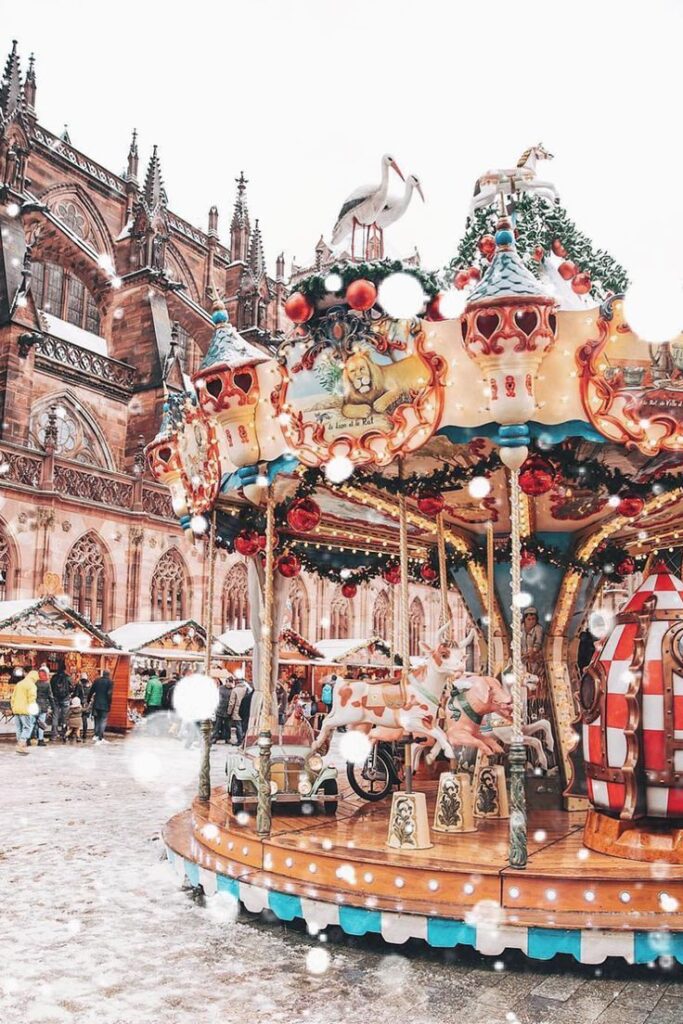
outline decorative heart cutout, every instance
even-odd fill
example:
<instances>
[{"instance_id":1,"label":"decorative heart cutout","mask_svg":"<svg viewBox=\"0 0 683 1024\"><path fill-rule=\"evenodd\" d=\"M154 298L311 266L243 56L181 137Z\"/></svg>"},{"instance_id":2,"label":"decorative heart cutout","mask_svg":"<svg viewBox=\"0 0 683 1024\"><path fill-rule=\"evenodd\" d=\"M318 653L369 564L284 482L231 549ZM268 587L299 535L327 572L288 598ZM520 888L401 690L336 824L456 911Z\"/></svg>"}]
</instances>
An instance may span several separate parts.
<instances>
[{"instance_id":1,"label":"decorative heart cutout","mask_svg":"<svg viewBox=\"0 0 683 1024\"><path fill-rule=\"evenodd\" d=\"M532 310L523 310L515 312L515 322L522 332L528 337L536 330L538 323L538 315L536 311Z\"/></svg>"},{"instance_id":2,"label":"decorative heart cutout","mask_svg":"<svg viewBox=\"0 0 683 1024\"><path fill-rule=\"evenodd\" d=\"M162 462L167 463L169 462L171 458L173 453L171 449L166 446L158 451L158 457Z\"/></svg>"},{"instance_id":3,"label":"decorative heart cutout","mask_svg":"<svg viewBox=\"0 0 683 1024\"><path fill-rule=\"evenodd\" d=\"M487 339L490 339L493 334L498 328L500 324L500 317L496 313L486 314L483 313L477 316L476 323L478 331Z\"/></svg>"},{"instance_id":4,"label":"decorative heart cutout","mask_svg":"<svg viewBox=\"0 0 683 1024\"><path fill-rule=\"evenodd\" d=\"M250 373L244 372L239 372L234 374L233 379L234 385L240 390L247 394L250 390L253 384L253 379Z\"/></svg>"},{"instance_id":5,"label":"decorative heart cutout","mask_svg":"<svg viewBox=\"0 0 683 1024\"><path fill-rule=\"evenodd\" d=\"M463 318L460 323L462 336L463 337L463 341L467 342L467 321Z\"/></svg>"},{"instance_id":6,"label":"decorative heart cutout","mask_svg":"<svg viewBox=\"0 0 683 1024\"><path fill-rule=\"evenodd\" d=\"M218 398L223 388L222 380L218 377L207 379L206 384L206 391L214 398Z\"/></svg>"},{"instance_id":7,"label":"decorative heart cutout","mask_svg":"<svg viewBox=\"0 0 683 1024\"><path fill-rule=\"evenodd\" d=\"M549 316L549 325L553 335L556 335L557 323L557 319L555 315L551 313Z\"/></svg>"}]
</instances>

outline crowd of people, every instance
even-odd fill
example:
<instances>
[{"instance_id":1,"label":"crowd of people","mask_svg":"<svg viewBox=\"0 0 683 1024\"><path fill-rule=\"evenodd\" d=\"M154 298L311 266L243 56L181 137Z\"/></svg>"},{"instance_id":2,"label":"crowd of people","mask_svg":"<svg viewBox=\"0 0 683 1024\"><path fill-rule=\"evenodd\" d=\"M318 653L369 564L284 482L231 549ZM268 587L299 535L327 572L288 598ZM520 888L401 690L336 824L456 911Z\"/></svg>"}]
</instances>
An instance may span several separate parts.
<instances>
[{"instance_id":1,"label":"crowd of people","mask_svg":"<svg viewBox=\"0 0 683 1024\"><path fill-rule=\"evenodd\" d=\"M87 742L89 718L93 718L93 743L104 743L106 724L112 701L113 683L109 671L105 670L91 682L85 673L73 679L66 670L64 663L60 663L53 674L45 663L36 670L29 666L17 670L11 700L11 708L15 721L17 753L26 755L33 743L40 747L46 746L48 742Z\"/></svg>"}]
</instances>

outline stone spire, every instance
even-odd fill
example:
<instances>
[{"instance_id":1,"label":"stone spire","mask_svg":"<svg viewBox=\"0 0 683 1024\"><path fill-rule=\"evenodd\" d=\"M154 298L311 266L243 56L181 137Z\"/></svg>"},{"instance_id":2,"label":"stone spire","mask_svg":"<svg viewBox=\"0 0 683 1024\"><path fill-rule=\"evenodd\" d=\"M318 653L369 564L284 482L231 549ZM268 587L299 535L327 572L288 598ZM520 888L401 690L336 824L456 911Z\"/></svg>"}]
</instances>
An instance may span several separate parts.
<instances>
[{"instance_id":1,"label":"stone spire","mask_svg":"<svg viewBox=\"0 0 683 1024\"><path fill-rule=\"evenodd\" d=\"M61 141L65 142L65 143L70 145L71 141L67 123L65 123L63 130L60 136Z\"/></svg>"},{"instance_id":2,"label":"stone spire","mask_svg":"<svg viewBox=\"0 0 683 1024\"><path fill-rule=\"evenodd\" d=\"M246 186L248 182L242 170L237 181L237 193L230 230L231 238L231 260L247 262L248 256L251 230L246 198Z\"/></svg>"},{"instance_id":3,"label":"stone spire","mask_svg":"<svg viewBox=\"0 0 683 1024\"><path fill-rule=\"evenodd\" d=\"M256 219L254 229L251 235L249 247L248 262L251 270L255 277L259 278L265 271L265 260L263 250L262 238L258 219Z\"/></svg>"},{"instance_id":4,"label":"stone spire","mask_svg":"<svg viewBox=\"0 0 683 1024\"><path fill-rule=\"evenodd\" d=\"M208 218L208 235L211 237L218 237L218 208L213 204L210 208Z\"/></svg>"},{"instance_id":5,"label":"stone spire","mask_svg":"<svg viewBox=\"0 0 683 1024\"><path fill-rule=\"evenodd\" d=\"M21 79L20 63L17 48L17 41L13 39L12 49L7 59L0 89L0 110L6 119L10 118L13 113L24 106L24 98Z\"/></svg>"},{"instance_id":6,"label":"stone spire","mask_svg":"<svg viewBox=\"0 0 683 1024\"><path fill-rule=\"evenodd\" d=\"M28 70L24 82L24 98L28 112L35 115L36 86L35 67L35 58L32 53L29 58Z\"/></svg>"},{"instance_id":7,"label":"stone spire","mask_svg":"<svg viewBox=\"0 0 683 1024\"><path fill-rule=\"evenodd\" d=\"M278 256L276 260L276 282L283 282L285 275L285 261L284 252L281 252Z\"/></svg>"},{"instance_id":8,"label":"stone spire","mask_svg":"<svg viewBox=\"0 0 683 1024\"><path fill-rule=\"evenodd\" d=\"M133 129L131 141L127 159L126 180L133 183L137 183L138 167L139 161L137 141L137 130Z\"/></svg>"},{"instance_id":9,"label":"stone spire","mask_svg":"<svg viewBox=\"0 0 683 1024\"><path fill-rule=\"evenodd\" d=\"M144 199L149 210L152 211L158 208L166 208L168 200L163 181L157 147L158 146L154 145L152 155L147 170L143 191Z\"/></svg>"}]
</instances>

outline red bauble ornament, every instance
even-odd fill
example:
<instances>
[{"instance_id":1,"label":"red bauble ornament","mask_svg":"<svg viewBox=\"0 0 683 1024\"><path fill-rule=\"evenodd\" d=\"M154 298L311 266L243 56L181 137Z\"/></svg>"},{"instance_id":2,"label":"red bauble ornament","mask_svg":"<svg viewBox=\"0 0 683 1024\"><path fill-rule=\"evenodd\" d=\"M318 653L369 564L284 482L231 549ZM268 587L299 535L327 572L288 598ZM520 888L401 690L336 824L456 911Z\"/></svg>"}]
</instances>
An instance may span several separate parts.
<instances>
[{"instance_id":1,"label":"red bauble ornament","mask_svg":"<svg viewBox=\"0 0 683 1024\"><path fill-rule=\"evenodd\" d=\"M519 480L520 487L524 493L530 496L538 496L547 493L552 487L555 481L555 468L549 461L539 455L530 455L520 469Z\"/></svg>"},{"instance_id":2,"label":"red bauble ornament","mask_svg":"<svg viewBox=\"0 0 683 1024\"><path fill-rule=\"evenodd\" d=\"M534 567L537 562L536 556L532 551L523 550L521 554L520 564L522 569Z\"/></svg>"},{"instance_id":3,"label":"red bauble ornament","mask_svg":"<svg viewBox=\"0 0 683 1024\"><path fill-rule=\"evenodd\" d=\"M371 309L375 302L377 297L377 289L373 283L364 279L359 279L349 284L346 290L345 297L346 301L351 308L356 310L363 311Z\"/></svg>"},{"instance_id":4,"label":"red bauble ornament","mask_svg":"<svg viewBox=\"0 0 683 1024\"><path fill-rule=\"evenodd\" d=\"M478 243L479 250L485 257L490 258L495 251L496 247L495 239L493 235L489 234L482 236Z\"/></svg>"},{"instance_id":5,"label":"red bauble ornament","mask_svg":"<svg viewBox=\"0 0 683 1024\"><path fill-rule=\"evenodd\" d=\"M314 307L310 301L300 292L295 292L285 301L285 312L288 318L294 323L299 324L306 322L311 318L314 312Z\"/></svg>"},{"instance_id":6,"label":"red bauble ornament","mask_svg":"<svg viewBox=\"0 0 683 1024\"><path fill-rule=\"evenodd\" d=\"M621 576L626 576L631 575L635 572L636 568L635 560L632 557L628 556L616 565L616 572Z\"/></svg>"},{"instance_id":7,"label":"red bauble ornament","mask_svg":"<svg viewBox=\"0 0 683 1024\"><path fill-rule=\"evenodd\" d=\"M633 518L639 515L642 511L644 507L644 500L637 496L624 496L617 507L617 514L630 518Z\"/></svg>"},{"instance_id":8,"label":"red bauble ornament","mask_svg":"<svg viewBox=\"0 0 683 1024\"><path fill-rule=\"evenodd\" d=\"M564 261L557 268L559 275L565 280L570 280L576 276L578 269L575 263L571 261Z\"/></svg>"},{"instance_id":9,"label":"red bauble ornament","mask_svg":"<svg viewBox=\"0 0 683 1024\"><path fill-rule=\"evenodd\" d=\"M589 273L583 272L575 276L572 281L572 289L578 294L585 294L591 291L592 283Z\"/></svg>"},{"instance_id":10,"label":"red bauble ornament","mask_svg":"<svg viewBox=\"0 0 683 1024\"><path fill-rule=\"evenodd\" d=\"M476 266L471 266L468 272L468 276L470 281L478 281L481 277L481 273L480 269Z\"/></svg>"},{"instance_id":11,"label":"red bauble ornament","mask_svg":"<svg viewBox=\"0 0 683 1024\"><path fill-rule=\"evenodd\" d=\"M567 252L560 239L557 238L552 241L552 250L554 254L563 259L567 257Z\"/></svg>"},{"instance_id":12,"label":"red bauble ornament","mask_svg":"<svg viewBox=\"0 0 683 1024\"><path fill-rule=\"evenodd\" d=\"M313 530L319 523L321 519L321 514L320 509L314 500L307 497L294 500L287 513L287 522L291 529L299 533L307 533Z\"/></svg>"},{"instance_id":13,"label":"red bauble ornament","mask_svg":"<svg viewBox=\"0 0 683 1024\"><path fill-rule=\"evenodd\" d=\"M258 537L259 550L265 551L267 542L266 534L260 534ZM275 532L274 530L273 543L274 548L277 548L279 543L279 536L276 530Z\"/></svg>"},{"instance_id":14,"label":"red bauble ornament","mask_svg":"<svg viewBox=\"0 0 683 1024\"><path fill-rule=\"evenodd\" d=\"M383 570L383 577L388 584L395 585L399 584L401 580L401 570L399 564L390 564Z\"/></svg>"},{"instance_id":15,"label":"red bauble ornament","mask_svg":"<svg viewBox=\"0 0 683 1024\"><path fill-rule=\"evenodd\" d=\"M426 308L425 319L429 321L442 321L446 319L442 314L440 310L440 294L438 294L429 301Z\"/></svg>"},{"instance_id":16,"label":"red bauble ornament","mask_svg":"<svg viewBox=\"0 0 683 1024\"><path fill-rule=\"evenodd\" d=\"M422 492L417 499L417 505L420 512L425 515L434 518L443 510L445 502L441 494L430 492Z\"/></svg>"},{"instance_id":17,"label":"red bauble ornament","mask_svg":"<svg viewBox=\"0 0 683 1024\"><path fill-rule=\"evenodd\" d=\"M470 279L468 270L462 270L455 275L454 282L456 289L461 290L465 288L468 284Z\"/></svg>"},{"instance_id":18,"label":"red bauble ornament","mask_svg":"<svg viewBox=\"0 0 683 1024\"><path fill-rule=\"evenodd\" d=\"M534 259L538 262L540 262L545 258L545 253L544 249L540 246L536 246L534 249L532 254Z\"/></svg>"},{"instance_id":19,"label":"red bauble ornament","mask_svg":"<svg viewBox=\"0 0 683 1024\"><path fill-rule=\"evenodd\" d=\"M425 563L420 566L419 572L422 580L429 583L434 581L438 575L437 571L428 563Z\"/></svg>"},{"instance_id":20,"label":"red bauble ornament","mask_svg":"<svg viewBox=\"0 0 683 1024\"><path fill-rule=\"evenodd\" d=\"M237 553L244 556L249 557L256 555L259 550L259 536L257 532L252 530L242 530L236 536L234 540L234 548Z\"/></svg>"},{"instance_id":21,"label":"red bauble ornament","mask_svg":"<svg viewBox=\"0 0 683 1024\"><path fill-rule=\"evenodd\" d=\"M280 555L277 561L277 569L282 576L289 579L297 576L301 570L301 564L298 558L292 553Z\"/></svg>"},{"instance_id":22,"label":"red bauble ornament","mask_svg":"<svg viewBox=\"0 0 683 1024\"><path fill-rule=\"evenodd\" d=\"M357 593L357 585L352 583L344 583L341 587L341 591L342 595L346 598L351 599L355 597Z\"/></svg>"}]
</instances>

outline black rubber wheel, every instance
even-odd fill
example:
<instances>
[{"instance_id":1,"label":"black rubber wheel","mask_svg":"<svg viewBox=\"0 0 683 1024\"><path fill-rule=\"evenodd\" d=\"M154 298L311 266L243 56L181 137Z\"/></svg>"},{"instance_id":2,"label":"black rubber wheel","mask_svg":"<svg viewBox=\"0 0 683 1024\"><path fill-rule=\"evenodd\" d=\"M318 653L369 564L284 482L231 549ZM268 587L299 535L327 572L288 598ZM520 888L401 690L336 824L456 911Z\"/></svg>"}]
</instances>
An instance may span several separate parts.
<instances>
[{"instance_id":1,"label":"black rubber wheel","mask_svg":"<svg viewBox=\"0 0 683 1024\"><path fill-rule=\"evenodd\" d=\"M236 815L241 813L244 809L244 801L243 803L244 789L243 782L236 777L233 777L231 781L230 788L231 804L233 813Z\"/></svg>"},{"instance_id":2,"label":"black rubber wheel","mask_svg":"<svg viewBox=\"0 0 683 1024\"><path fill-rule=\"evenodd\" d=\"M338 796L338 785L336 779L328 779L323 784L322 789L325 796ZM324 811L325 815L330 816L336 815L338 806L338 799L333 800L324 800Z\"/></svg>"},{"instance_id":3,"label":"black rubber wheel","mask_svg":"<svg viewBox=\"0 0 683 1024\"><path fill-rule=\"evenodd\" d=\"M388 755L381 748L371 752L366 761L361 765L347 763L347 776L349 783L356 794L367 801L376 802L382 800L390 793L393 787L392 776Z\"/></svg>"}]
</instances>

